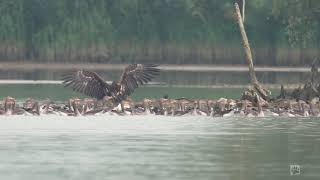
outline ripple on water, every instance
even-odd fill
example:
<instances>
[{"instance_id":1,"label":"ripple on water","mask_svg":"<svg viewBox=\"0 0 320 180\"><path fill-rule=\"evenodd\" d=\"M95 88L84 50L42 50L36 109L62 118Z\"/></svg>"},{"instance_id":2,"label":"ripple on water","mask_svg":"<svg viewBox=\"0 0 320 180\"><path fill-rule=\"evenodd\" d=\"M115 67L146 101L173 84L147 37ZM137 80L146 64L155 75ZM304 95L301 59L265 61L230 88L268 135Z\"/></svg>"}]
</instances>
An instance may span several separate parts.
<instances>
[{"instance_id":1,"label":"ripple on water","mask_svg":"<svg viewBox=\"0 0 320 180\"><path fill-rule=\"evenodd\" d=\"M293 179L289 175L289 164L299 164L303 172L301 176L311 179L320 176L320 155L320 134L318 130L320 123L316 118L301 119L279 118L211 118L194 116L186 117L140 116L127 116L123 117L111 116L81 117L77 118L71 117L47 116L34 117L26 116L7 116L0 119L0 179L114 179L244 179Z\"/></svg>"}]
</instances>

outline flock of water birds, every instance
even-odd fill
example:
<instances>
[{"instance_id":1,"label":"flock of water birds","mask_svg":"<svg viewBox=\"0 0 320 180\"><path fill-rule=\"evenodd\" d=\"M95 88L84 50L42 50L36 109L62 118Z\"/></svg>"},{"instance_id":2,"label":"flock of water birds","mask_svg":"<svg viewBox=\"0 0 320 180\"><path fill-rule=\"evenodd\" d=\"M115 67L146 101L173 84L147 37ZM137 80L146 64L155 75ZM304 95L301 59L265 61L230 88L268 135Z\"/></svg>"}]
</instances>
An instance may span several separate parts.
<instances>
[{"instance_id":1,"label":"flock of water birds","mask_svg":"<svg viewBox=\"0 0 320 180\"><path fill-rule=\"evenodd\" d=\"M271 104L269 103L253 103L247 100L237 100L221 98L217 100L206 99L196 100L192 100L184 98L178 99L170 99L166 98L154 99L145 99L139 102L135 102L129 98L122 101L116 107L112 98L108 97L104 98L101 100L90 98L81 99L77 98L70 99L65 102L55 102L48 100L46 100L40 103L32 99L28 99L21 104L17 104L15 99L11 97L6 97L3 102L0 111L0 115L51 115L71 116L110 115L115 115L119 116L128 115L152 115L175 116L188 116L192 115L216 117L268 117L272 116L299 117L320 116L320 108L319 101L307 104L303 101L279 100Z\"/></svg>"},{"instance_id":2,"label":"flock of water birds","mask_svg":"<svg viewBox=\"0 0 320 180\"><path fill-rule=\"evenodd\" d=\"M158 99L144 99L139 102L135 102L129 97L138 86L147 83L160 73L159 65L151 64L132 64L125 68L121 76L119 81L114 81L110 84L103 80L97 73L84 70L73 70L68 72L63 75L63 85L91 97L83 99L73 98L65 102L55 102L48 100L40 102L34 100L30 98L21 104L17 103L13 97L6 97L0 105L0 115L38 115L49 114L69 116L108 115L153 115L176 116L198 115L216 117L238 116L249 117L282 116L295 117L320 116L320 107L319 98L315 98L311 101L307 103L301 100L277 99L271 102L264 101L257 96L251 95L259 99L251 100L243 98L239 100L221 98L217 100L209 99L190 99L184 98L176 99L172 99L165 97ZM249 91L244 93L250 93Z\"/></svg>"}]
</instances>

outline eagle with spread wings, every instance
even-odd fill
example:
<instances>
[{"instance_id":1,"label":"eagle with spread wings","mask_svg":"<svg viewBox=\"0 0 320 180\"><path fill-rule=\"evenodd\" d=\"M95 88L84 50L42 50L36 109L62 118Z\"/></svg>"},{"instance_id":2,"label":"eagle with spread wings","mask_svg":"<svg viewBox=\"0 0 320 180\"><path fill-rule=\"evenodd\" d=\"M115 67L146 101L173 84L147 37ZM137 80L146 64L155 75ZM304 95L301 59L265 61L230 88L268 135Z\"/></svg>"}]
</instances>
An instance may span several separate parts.
<instances>
[{"instance_id":1,"label":"eagle with spread wings","mask_svg":"<svg viewBox=\"0 0 320 180\"><path fill-rule=\"evenodd\" d=\"M63 82L65 87L72 87L74 91L80 92L88 96L90 96L99 100L103 99L106 96L112 97L115 102L120 102L133 93L134 90L140 85L142 85L150 81L159 74L160 70L157 65L153 64L132 64L127 66L121 76L120 81L114 81L110 84L103 80L97 73L85 70L75 70L65 73L62 78Z\"/></svg>"}]
</instances>

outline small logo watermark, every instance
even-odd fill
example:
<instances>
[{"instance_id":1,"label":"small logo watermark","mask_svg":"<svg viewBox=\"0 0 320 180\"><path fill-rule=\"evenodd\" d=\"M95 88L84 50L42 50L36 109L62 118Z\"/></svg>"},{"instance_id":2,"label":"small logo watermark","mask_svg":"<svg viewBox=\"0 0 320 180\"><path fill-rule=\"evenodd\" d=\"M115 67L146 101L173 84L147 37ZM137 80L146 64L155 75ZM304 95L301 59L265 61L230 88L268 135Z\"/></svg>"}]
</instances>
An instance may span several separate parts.
<instances>
[{"instance_id":1,"label":"small logo watermark","mask_svg":"<svg viewBox=\"0 0 320 180\"><path fill-rule=\"evenodd\" d=\"M296 175L300 175L301 172L300 165L290 165L290 175L292 176Z\"/></svg>"}]
</instances>

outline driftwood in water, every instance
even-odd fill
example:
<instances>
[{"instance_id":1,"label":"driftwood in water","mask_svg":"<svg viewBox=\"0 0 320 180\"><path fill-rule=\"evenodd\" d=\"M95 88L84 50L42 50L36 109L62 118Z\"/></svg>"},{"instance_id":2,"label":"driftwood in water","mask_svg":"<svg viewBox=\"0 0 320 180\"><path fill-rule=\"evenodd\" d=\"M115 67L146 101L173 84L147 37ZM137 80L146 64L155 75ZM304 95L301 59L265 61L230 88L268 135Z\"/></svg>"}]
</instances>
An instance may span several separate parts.
<instances>
[{"instance_id":1,"label":"driftwood in water","mask_svg":"<svg viewBox=\"0 0 320 180\"><path fill-rule=\"evenodd\" d=\"M268 100L269 98L268 94L269 94L267 90L262 87L259 83L256 77L255 70L254 72L253 60L251 51L247 35L246 34L245 27L244 29L243 19L241 15L239 7L237 3L235 3L236 14L237 20L240 30L244 48L245 53L245 57L249 68L249 72L251 83L255 90L258 94L260 96L265 100Z\"/></svg>"},{"instance_id":2,"label":"driftwood in water","mask_svg":"<svg viewBox=\"0 0 320 180\"><path fill-rule=\"evenodd\" d=\"M285 90L284 86L282 84L281 86L280 95L276 98L279 99L293 99L298 100L296 101L302 100L306 102L310 102L311 101L315 98L319 98L320 96L320 85L317 79L318 73L318 63L316 58L311 66L310 79L307 80L303 87L299 86L299 87L294 89L291 91Z\"/></svg>"}]
</instances>

